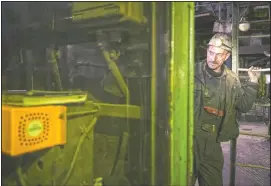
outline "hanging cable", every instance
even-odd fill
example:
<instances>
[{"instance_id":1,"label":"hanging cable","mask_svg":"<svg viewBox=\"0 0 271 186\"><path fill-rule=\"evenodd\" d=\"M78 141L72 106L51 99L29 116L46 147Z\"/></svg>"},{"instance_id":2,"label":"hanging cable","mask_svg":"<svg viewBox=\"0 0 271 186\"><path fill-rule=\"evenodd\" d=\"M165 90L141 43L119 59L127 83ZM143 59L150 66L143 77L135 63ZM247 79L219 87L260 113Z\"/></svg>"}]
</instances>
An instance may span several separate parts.
<instances>
[{"instance_id":1,"label":"hanging cable","mask_svg":"<svg viewBox=\"0 0 271 186\"><path fill-rule=\"evenodd\" d=\"M75 165L80 149L85 139L89 133L89 132L93 130L95 125L97 121L97 116L95 116L91 121L90 123L84 132L84 133L80 138L76 147L76 149L72 158L72 159L69 170L68 171L66 175L61 184L62 186L66 185L66 184L70 177Z\"/></svg>"}]
</instances>

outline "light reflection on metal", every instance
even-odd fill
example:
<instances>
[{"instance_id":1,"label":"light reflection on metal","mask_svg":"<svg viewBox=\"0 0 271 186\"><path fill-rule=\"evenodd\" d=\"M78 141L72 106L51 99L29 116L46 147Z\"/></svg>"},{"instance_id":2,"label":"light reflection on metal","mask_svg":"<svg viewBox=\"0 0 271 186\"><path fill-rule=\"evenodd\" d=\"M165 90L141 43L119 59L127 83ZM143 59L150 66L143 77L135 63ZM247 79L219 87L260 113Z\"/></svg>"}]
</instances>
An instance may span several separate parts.
<instances>
[{"instance_id":1,"label":"light reflection on metal","mask_svg":"<svg viewBox=\"0 0 271 186\"><path fill-rule=\"evenodd\" d=\"M243 36L239 36L239 39L252 38L270 38L270 34L260 34L262 35L257 35Z\"/></svg>"},{"instance_id":2,"label":"light reflection on metal","mask_svg":"<svg viewBox=\"0 0 271 186\"><path fill-rule=\"evenodd\" d=\"M207 16L211 16L213 14L209 13L201 13L203 14L199 14L195 15L195 18L203 17Z\"/></svg>"},{"instance_id":3,"label":"light reflection on metal","mask_svg":"<svg viewBox=\"0 0 271 186\"><path fill-rule=\"evenodd\" d=\"M264 69L252 70L255 72L270 72L270 68L266 68ZM248 71L248 69L244 68L238 68L238 71Z\"/></svg>"}]
</instances>

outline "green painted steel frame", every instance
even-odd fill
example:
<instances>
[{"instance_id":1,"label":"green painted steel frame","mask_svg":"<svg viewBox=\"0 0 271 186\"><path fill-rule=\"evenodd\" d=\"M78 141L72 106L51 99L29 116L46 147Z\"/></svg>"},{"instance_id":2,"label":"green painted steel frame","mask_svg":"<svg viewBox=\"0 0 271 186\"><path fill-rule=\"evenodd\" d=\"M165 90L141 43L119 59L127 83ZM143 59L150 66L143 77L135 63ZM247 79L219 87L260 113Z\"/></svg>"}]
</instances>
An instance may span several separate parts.
<instances>
[{"instance_id":1,"label":"green painted steel frame","mask_svg":"<svg viewBox=\"0 0 271 186\"><path fill-rule=\"evenodd\" d=\"M151 81L151 185L156 185L156 126L157 124L156 119L157 95L156 91L157 81L156 75L157 75L156 67L157 65L156 60L157 45L156 41L157 33L156 29L157 23L157 3L152 1L151 6L152 11L151 18L151 64L152 68L151 72L152 76Z\"/></svg>"},{"instance_id":2,"label":"green painted steel frame","mask_svg":"<svg viewBox=\"0 0 271 186\"><path fill-rule=\"evenodd\" d=\"M193 135L194 131L193 124L194 90L194 35L194 2L172 2L171 29L171 59L169 67L169 77L170 81L169 85L170 93L169 99L170 107L170 117L169 121L170 125L170 185L191 185L191 181L193 168Z\"/></svg>"}]
</instances>

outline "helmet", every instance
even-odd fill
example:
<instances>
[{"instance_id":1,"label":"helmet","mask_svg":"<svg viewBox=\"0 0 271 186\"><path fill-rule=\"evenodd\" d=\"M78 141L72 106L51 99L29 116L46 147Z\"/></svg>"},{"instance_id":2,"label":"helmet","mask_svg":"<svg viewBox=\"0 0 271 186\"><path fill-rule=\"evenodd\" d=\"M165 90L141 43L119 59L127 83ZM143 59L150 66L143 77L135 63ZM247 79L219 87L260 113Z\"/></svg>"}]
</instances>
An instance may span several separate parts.
<instances>
[{"instance_id":1,"label":"helmet","mask_svg":"<svg viewBox=\"0 0 271 186\"><path fill-rule=\"evenodd\" d=\"M209 46L212 45L210 46L215 46L226 50L231 52L232 48L232 45L231 38L228 34L222 33L216 33L211 39L208 44Z\"/></svg>"}]
</instances>

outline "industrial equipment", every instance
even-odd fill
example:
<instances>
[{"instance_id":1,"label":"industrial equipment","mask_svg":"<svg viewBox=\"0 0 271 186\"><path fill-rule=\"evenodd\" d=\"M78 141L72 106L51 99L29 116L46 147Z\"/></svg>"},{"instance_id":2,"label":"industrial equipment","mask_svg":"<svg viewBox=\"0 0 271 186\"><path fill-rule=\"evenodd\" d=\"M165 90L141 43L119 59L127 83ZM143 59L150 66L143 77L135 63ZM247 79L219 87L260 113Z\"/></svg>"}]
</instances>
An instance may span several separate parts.
<instances>
[{"instance_id":1,"label":"industrial equipment","mask_svg":"<svg viewBox=\"0 0 271 186\"><path fill-rule=\"evenodd\" d=\"M2 92L2 142L3 168L2 185L68 185L155 185L159 183L163 185L186 185L190 182L192 170L193 98L193 65L194 3L161 2L82 2L34 3L20 4L20 12L27 12L26 16L21 13L20 25L16 28L17 44L9 46L13 50L6 56L7 62L4 74L7 80ZM181 54L177 51L190 51Z\"/></svg>"},{"instance_id":2,"label":"industrial equipment","mask_svg":"<svg viewBox=\"0 0 271 186\"><path fill-rule=\"evenodd\" d=\"M34 152L38 150L50 147L56 145L61 145L65 144L66 140L66 108L57 106L33 107L28 108L26 107L19 107L7 106L3 105L2 108L2 118L3 116L2 125L2 152L12 156L21 155L27 152Z\"/></svg>"},{"instance_id":3,"label":"industrial equipment","mask_svg":"<svg viewBox=\"0 0 271 186\"><path fill-rule=\"evenodd\" d=\"M84 2L80 3L73 3L72 6L72 20L74 21L89 20L93 21L93 19L109 19L109 23L111 24L115 24L127 20L136 22L141 23L143 23L147 20L144 16L143 3L139 2L129 2L125 3L121 2L101 2L97 3L91 2ZM101 20L99 20L99 23L104 22ZM101 25L100 23L99 25L95 24L96 27Z\"/></svg>"}]
</instances>

